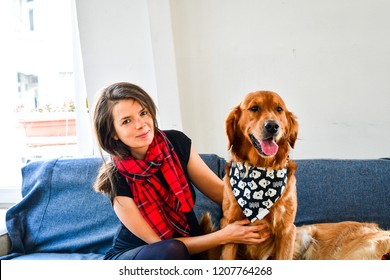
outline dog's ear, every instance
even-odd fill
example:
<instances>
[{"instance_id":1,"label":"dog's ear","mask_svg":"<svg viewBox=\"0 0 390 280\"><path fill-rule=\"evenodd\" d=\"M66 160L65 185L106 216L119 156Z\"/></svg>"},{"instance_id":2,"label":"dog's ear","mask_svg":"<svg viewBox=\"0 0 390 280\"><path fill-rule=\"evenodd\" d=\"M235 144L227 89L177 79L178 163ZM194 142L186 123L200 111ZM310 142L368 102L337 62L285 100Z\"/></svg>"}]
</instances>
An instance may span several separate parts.
<instances>
[{"instance_id":1,"label":"dog's ear","mask_svg":"<svg viewBox=\"0 0 390 280\"><path fill-rule=\"evenodd\" d=\"M296 117L293 113L289 112L287 112L287 118L289 125L289 130L287 134L287 138L288 142L292 149L293 148L294 148L298 135L298 123Z\"/></svg>"},{"instance_id":2,"label":"dog's ear","mask_svg":"<svg viewBox=\"0 0 390 280\"><path fill-rule=\"evenodd\" d=\"M228 141L228 150L230 150L232 145L235 138L237 123L239 119L240 113L240 107L239 105L234 108L233 108L226 119L225 124L226 133Z\"/></svg>"}]
</instances>

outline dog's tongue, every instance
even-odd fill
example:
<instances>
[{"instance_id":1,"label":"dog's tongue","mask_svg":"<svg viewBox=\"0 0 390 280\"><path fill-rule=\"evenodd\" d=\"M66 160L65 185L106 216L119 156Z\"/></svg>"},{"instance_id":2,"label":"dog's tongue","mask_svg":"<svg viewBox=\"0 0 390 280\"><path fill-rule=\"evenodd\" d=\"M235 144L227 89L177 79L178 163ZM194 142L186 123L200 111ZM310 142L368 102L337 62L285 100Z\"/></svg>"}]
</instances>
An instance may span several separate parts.
<instances>
[{"instance_id":1,"label":"dog's tongue","mask_svg":"<svg viewBox=\"0 0 390 280\"><path fill-rule=\"evenodd\" d=\"M263 152L268 156L273 156L277 153L278 149L278 146L272 138L268 138L270 139L267 139L260 141L260 144Z\"/></svg>"}]
</instances>

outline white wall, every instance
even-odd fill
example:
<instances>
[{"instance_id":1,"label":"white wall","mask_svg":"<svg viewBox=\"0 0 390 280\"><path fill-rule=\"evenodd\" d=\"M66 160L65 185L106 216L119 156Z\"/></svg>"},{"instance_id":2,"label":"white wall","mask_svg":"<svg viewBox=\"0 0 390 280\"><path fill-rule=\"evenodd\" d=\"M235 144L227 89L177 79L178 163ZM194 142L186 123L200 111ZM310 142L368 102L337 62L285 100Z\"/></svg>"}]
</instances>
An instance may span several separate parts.
<instances>
[{"instance_id":1,"label":"white wall","mask_svg":"<svg viewBox=\"0 0 390 280\"><path fill-rule=\"evenodd\" d=\"M159 108L160 113L159 118L160 126L182 129L179 100L176 76L176 70L168 0L115 0L111 1L99 0L75 0L76 6L81 51L87 94L92 108L97 91L115 82L126 81L134 83L145 89L154 99ZM171 113L162 115L163 111Z\"/></svg>"},{"instance_id":2,"label":"white wall","mask_svg":"<svg viewBox=\"0 0 390 280\"><path fill-rule=\"evenodd\" d=\"M144 1L106 1L78 0L77 5L87 91L93 91L113 80L126 79L139 84L154 95L164 107L164 111L160 108L161 116L181 116L182 128L191 138L199 151L227 156L224 121L230 109L237 105L247 92L262 89L274 90L281 94L290 110L297 114L300 125L299 141L293 154L294 158L373 158L390 157L390 38L387 33L390 28L390 1L350 0L311 1L307 0L288 1L274 0L175 0L158 2L154 0ZM168 97L176 90L172 97L180 99L180 113L168 109ZM157 81L164 79L166 91L158 89ZM164 74L163 62L168 63L168 75ZM160 5L161 15L156 11L156 5Z\"/></svg>"}]
</instances>

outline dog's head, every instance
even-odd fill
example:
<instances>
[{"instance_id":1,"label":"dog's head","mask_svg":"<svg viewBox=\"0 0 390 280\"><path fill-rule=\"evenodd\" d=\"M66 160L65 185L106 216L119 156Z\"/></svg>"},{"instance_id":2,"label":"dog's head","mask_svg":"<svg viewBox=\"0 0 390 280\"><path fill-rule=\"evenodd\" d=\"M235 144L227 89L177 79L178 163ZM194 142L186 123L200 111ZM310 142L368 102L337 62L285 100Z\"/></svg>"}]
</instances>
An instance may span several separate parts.
<instances>
[{"instance_id":1,"label":"dog's head","mask_svg":"<svg viewBox=\"0 0 390 280\"><path fill-rule=\"evenodd\" d=\"M233 156L241 160L248 161L254 164L258 163L258 158L267 159L273 158L282 160L287 158L289 149L294 147L298 133L298 124L294 115L288 111L282 98L276 93L269 91L259 91L248 94L242 101L242 102L231 111L226 120L226 132L228 140L228 149L230 149Z\"/></svg>"}]
</instances>

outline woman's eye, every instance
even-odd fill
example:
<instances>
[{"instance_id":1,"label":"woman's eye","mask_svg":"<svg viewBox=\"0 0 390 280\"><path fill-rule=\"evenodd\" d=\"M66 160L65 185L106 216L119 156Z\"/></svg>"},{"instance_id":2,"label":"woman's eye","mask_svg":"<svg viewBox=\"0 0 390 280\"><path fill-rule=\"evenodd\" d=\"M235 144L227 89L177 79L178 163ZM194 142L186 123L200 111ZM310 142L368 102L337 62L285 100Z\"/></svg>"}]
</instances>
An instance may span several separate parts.
<instances>
[{"instance_id":1,"label":"woman's eye","mask_svg":"<svg viewBox=\"0 0 390 280\"><path fill-rule=\"evenodd\" d=\"M258 112L260 109L260 107L258 106L254 106L249 109L253 112Z\"/></svg>"},{"instance_id":2,"label":"woman's eye","mask_svg":"<svg viewBox=\"0 0 390 280\"><path fill-rule=\"evenodd\" d=\"M279 106L277 106L276 109L277 112L283 112L283 108Z\"/></svg>"},{"instance_id":3,"label":"woman's eye","mask_svg":"<svg viewBox=\"0 0 390 280\"><path fill-rule=\"evenodd\" d=\"M122 123L123 125L128 124L132 121L129 119L125 119Z\"/></svg>"},{"instance_id":4,"label":"woman's eye","mask_svg":"<svg viewBox=\"0 0 390 280\"><path fill-rule=\"evenodd\" d=\"M142 111L141 114L141 116L144 116L148 114L148 111L144 110L146 111Z\"/></svg>"}]
</instances>

